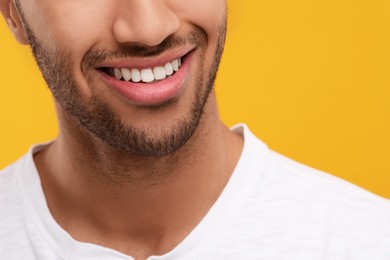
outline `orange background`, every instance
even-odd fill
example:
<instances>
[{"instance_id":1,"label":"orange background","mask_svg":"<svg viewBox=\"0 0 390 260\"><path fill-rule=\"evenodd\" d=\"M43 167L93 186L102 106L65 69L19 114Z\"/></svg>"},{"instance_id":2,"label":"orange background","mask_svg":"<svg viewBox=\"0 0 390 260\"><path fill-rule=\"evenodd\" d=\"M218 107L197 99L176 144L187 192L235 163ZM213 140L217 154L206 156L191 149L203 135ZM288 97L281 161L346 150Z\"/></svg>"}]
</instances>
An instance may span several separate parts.
<instances>
[{"instance_id":1,"label":"orange background","mask_svg":"<svg viewBox=\"0 0 390 260\"><path fill-rule=\"evenodd\" d=\"M389 120L390 110L390 1L380 0L289 0L278 0L268 1L248 0L234 1L229 1L229 32L227 45L216 86L223 120L229 125L245 121L256 134L273 149L294 159L314 167L331 173L390 199L390 124ZM27 151L32 144L53 139L57 133L56 119L50 94L31 55L28 47L19 46L9 32L5 22L0 21L0 91L0 168L5 167Z\"/></svg>"}]
</instances>

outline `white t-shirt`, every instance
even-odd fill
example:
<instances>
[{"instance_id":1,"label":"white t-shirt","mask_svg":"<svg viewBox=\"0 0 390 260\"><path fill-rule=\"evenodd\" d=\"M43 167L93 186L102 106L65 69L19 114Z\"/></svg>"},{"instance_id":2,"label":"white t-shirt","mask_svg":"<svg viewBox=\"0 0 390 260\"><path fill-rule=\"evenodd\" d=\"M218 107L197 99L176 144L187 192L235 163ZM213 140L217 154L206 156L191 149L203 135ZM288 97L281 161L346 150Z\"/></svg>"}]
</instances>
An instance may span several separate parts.
<instances>
[{"instance_id":1,"label":"white t-shirt","mask_svg":"<svg viewBox=\"0 0 390 260\"><path fill-rule=\"evenodd\" d=\"M223 192L204 218L186 238L172 251L162 256L150 256L149 260L166 259L233 260L295 259L299 260L332 259L390 260L390 202L340 179L297 163L270 150L248 130L245 125L239 125L233 130L244 135L245 143L241 157L231 178ZM17 162L0 172L0 260L47 260L57 259L80 260L132 259L131 257L101 246L76 241L56 223L48 209L32 155L43 147L37 146Z\"/></svg>"}]
</instances>

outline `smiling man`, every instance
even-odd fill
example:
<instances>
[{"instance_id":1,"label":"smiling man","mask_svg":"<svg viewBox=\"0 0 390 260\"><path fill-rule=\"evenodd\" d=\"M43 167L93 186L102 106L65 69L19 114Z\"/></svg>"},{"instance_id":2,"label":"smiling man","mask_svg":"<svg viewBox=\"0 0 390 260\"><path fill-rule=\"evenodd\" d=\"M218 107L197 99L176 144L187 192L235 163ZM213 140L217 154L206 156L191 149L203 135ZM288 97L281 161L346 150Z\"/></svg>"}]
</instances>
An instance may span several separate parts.
<instances>
[{"instance_id":1,"label":"smiling man","mask_svg":"<svg viewBox=\"0 0 390 260\"><path fill-rule=\"evenodd\" d=\"M0 0L1 11L15 37L20 43L30 45L35 58L54 97L59 124L59 135L52 143L35 146L20 160L0 172L0 259L278 259L390 259L390 206L388 201L329 175L301 165L271 151L242 124L229 129L220 122L213 85L224 46L226 31L226 0L112 0L108 1L52 0Z\"/></svg>"}]
</instances>

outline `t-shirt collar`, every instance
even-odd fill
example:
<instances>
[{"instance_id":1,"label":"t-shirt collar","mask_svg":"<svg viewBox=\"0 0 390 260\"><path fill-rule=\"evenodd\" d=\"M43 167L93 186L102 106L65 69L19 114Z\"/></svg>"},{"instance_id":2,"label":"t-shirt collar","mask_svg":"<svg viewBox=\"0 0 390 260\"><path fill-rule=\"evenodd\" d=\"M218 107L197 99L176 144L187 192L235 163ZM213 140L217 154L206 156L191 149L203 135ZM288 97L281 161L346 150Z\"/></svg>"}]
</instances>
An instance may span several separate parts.
<instances>
[{"instance_id":1,"label":"t-shirt collar","mask_svg":"<svg viewBox=\"0 0 390 260\"><path fill-rule=\"evenodd\" d=\"M238 163L229 181L220 196L201 221L190 233L186 238L171 251L161 256L152 256L147 259L151 260L184 259L202 259L202 255L207 254L207 250L212 247L219 239L224 230L233 220L245 200L249 195L257 178L259 178L266 165L267 146L259 140L253 135L245 124L240 124L233 127L231 130L243 136L244 140L244 146ZM48 144L33 146L29 152L22 160L26 161L18 172L18 176L24 203L28 212L28 216L34 224L36 229L52 250L53 250L64 259L77 259L94 260L113 259L117 260L124 259L128 260L133 258L108 248L89 243L81 242L75 240L55 221L48 208L37 169L33 159L33 155L44 148Z\"/></svg>"}]
</instances>

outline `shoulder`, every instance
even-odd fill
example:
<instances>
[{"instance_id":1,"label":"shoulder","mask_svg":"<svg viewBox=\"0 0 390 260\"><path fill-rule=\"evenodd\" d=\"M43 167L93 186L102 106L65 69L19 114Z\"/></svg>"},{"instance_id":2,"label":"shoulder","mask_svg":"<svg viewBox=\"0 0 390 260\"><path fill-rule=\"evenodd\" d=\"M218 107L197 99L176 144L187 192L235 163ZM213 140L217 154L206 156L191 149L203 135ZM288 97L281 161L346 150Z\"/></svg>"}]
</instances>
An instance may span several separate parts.
<instances>
[{"instance_id":1,"label":"shoulder","mask_svg":"<svg viewBox=\"0 0 390 260\"><path fill-rule=\"evenodd\" d=\"M21 249L28 246L22 236L25 232L23 222L25 215L20 188L19 186L17 173L20 166L23 162L20 160L15 163L0 171L0 248L0 258L7 256L7 259L16 259Z\"/></svg>"},{"instance_id":2,"label":"shoulder","mask_svg":"<svg viewBox=\"0 0 390 260\"><path fill-rule=\"evenodd\" d=\"M327 173L311 168L270 150L267 156L267 167L263 172L252 194L251 200L257 213L255 223L260 225L265 224L257 219L270 221L272 228L264 228L271 233L279 231L284 234L280 238L290 244L295 242L305 244L321 244L331 250L345 250L356 249L360 254L378 252L378 254L390 254L390 201L374 194L346 181Z\"/></svg>"},{"instance_id":3,"label":"shoulder","mask_svg":"<svg viewBox=\"0 0 390 260\"><path fill-rule=\"evenodd\" d=\"M248 228L248 233L256 229L261 233L277 239L281 239L280 243L295 243L291 241L301 242L306 239L308 243L335 243L350 244L346 248L358 247L360 253L364 247L371 248L378 246L386 249L390 255L390 200L383 198L328 173L311 168L266 148L266 152L253 148L248 158L262 170L257 170L258 177L240 218L247 219L246 223L239 221L242 229ZM261 142L249 132L252 143ZM280 234L279 238L274 234Z\"/></svg>"},{"instance_id":4,"label":"shoulder","mask_svg":"<svg viewBox=\"0 0 390 260\"><path fill-rule=\"evenodd\" d=\"M239 129L244 133L245 143L245 150L241 159L247 164L253 166L253 168L246 168L258 171L259 176L257 183L256 192L264 191L266 196L278 196L281 201L285 201L294 204L304 203L308 205L312 204L317 206L326 203L333 207L339 207L345 210L358 211L363 211L370 209L374 212L379 211L389 216L390 212L390 200L378 196L360 187L333 175L310 167L286 157L272 150L258 138L243 124L234 129Z\"/></svg>"},{"instance_id":5,"label":"shoulder","mask_svg":"<svg viewBox=\"0 0 390 260\"><path fill-rule=\"evenodd\" d=\"M1 170L0 171L0 212L7 205L13 200L9 199L17 196L18 192L18 186L17 175L18 167L21 163L20 159L19 161L16 162Z\"/></svg>"},{"instance_id":6,"label":"shoulder","mask_svg":"<svg viewBox=\"0 0 390 260\"><path fill-rule=\"evenodd\" d=\"M242 207L227 237L231 236L245 244L251 245L255 248L260 248L271 255L275 253L275 244L280 250L277 255L285 255L287 260L291 256L298 255L306 259L309 255L313 259L323 258L330 259L386 259L390 254L390 201L330 174L306 166L269 149L266 145L247 130L245 140L251 142L244 145L251 145L250 153L245 154L245 159L251 167L245 168L256 173L257 177L247 199L242 201Z\"/></svg>"},{"instance_id":7,"label":"shoulder","mask_svg":"<svg viewBox=\"0 0 390 260\"><path fill-rule=\"evenodd\" d=\"M15 162L0 171L0 214L6 214L11 215L14 213L9 209L16 208L21 208L25 192L25 188L37 184L34 182L36 170L35 165L33 159L33 155L34 151L43 147L43 145L35 146L31 147L29 151Z\"/></svg>"},{"instance_id":8,"label":"shoulder","mask_svg":"<svg viewBox=\"0 0 390 260\"><path fill-rule=\"evenodd\" d=\"M12 222L17 220L19 215L22 204L22 193L20 188L19 177L22 167L26 164L26 160L25 156L14 163L5 168L0 171L0 219L4 220L8 219ZM7 225L6 221L0 221L0 225L13 226L11 225ZM5 230L4 228L0 229L0 233Z\"/></svg>"},{"instance_id":9,"label":"shoulder","mask_svg":"<svg viewBox=\"0 0 390 260\"><path fill-rule=\"evenodd\" d=\"M271 179L275 177L274 182L281 182L286 184L287 191L292 195L311 195L312 198L316 198L319 201L331 201L335 205L340 205L348 202L350 206L343 205L345 209L366 209L366 207L379 210L390 213L390 200L378 196L356 185L330 174L310 167L302 164L275 152L270 150L268 154L268 174Z\"/></svg>"},{"instance_id":10,"label":"shoulder","mask_svg":"<svg viewBox=\"0 0 390 260\"><path fill-rule=\"evenodd\" d=\"M36 232L35 227L34 220L31 215L27 205L33 197L27 195L25 189L33 188L37 185L31 177L35 171L33 165L32 155L35 148L34 146L28 153L12 164L0 171L0 259L48 259L48 257L41 257L42 252L36 251L31 244L38 244L44 248L44 243L39 233Z\"/></svg>"}]
</instances>

